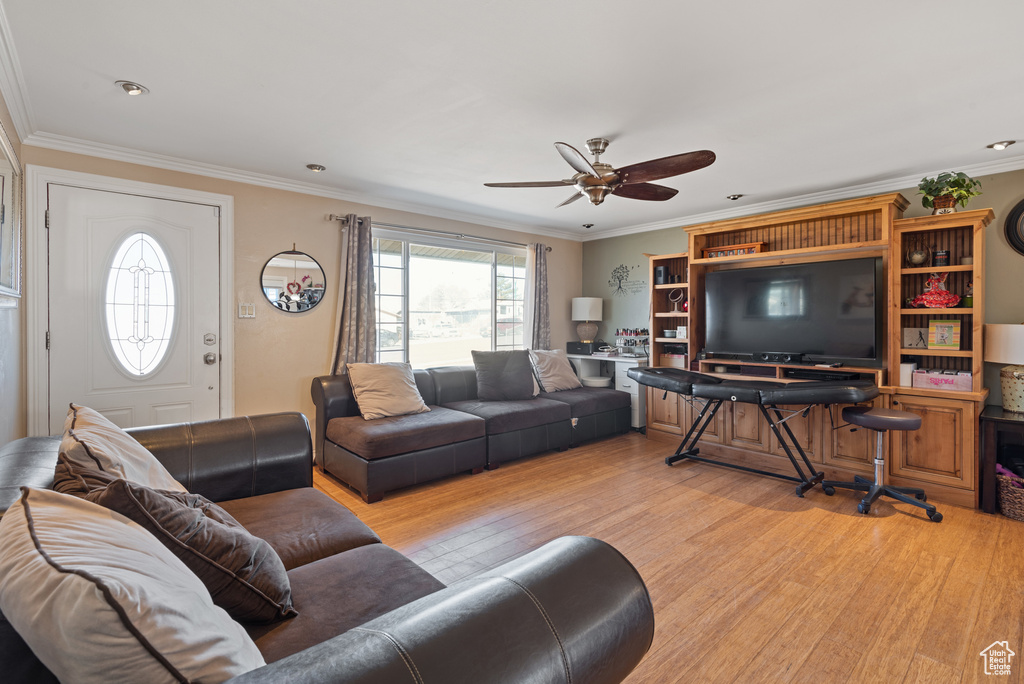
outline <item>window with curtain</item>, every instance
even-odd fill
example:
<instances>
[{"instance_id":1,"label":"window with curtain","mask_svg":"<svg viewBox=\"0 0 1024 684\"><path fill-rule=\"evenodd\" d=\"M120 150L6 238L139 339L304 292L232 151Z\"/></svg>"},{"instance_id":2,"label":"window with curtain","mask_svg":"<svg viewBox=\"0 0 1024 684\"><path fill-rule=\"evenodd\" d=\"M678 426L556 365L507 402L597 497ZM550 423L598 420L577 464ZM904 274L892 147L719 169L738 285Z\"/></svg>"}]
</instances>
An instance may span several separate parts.
<instances>
[{"instance_id":1,"label":"window with curtain","mask_svg":"<svg viewBox=\"0 0 1024 684\"><path fill-rule=\"evenodd\" d=\"M373 234L377 327L377 361L406 361L419 368L449 365L468 365L472 363L471 350L524 349L524 305L526 277L526 249L409 234L375 228Z\"/></svg>"}]
</instances>

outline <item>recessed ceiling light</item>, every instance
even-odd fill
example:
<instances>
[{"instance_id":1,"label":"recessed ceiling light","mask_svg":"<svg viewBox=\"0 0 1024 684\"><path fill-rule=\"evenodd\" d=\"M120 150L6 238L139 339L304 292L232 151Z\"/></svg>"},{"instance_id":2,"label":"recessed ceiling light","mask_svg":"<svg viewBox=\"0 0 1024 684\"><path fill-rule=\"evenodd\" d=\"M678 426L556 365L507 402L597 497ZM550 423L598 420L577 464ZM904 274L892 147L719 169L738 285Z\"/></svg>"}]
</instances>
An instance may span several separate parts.
<instances>
[{"instance_id":1,"label":"recessed ceiling light","mask_svg":"<svg viewBox=\"0 0 1024 684\"><path fill-rule=\"evenodd\" d=\"M318 164L306 164L306 168L314 172L318 173L326 170L325 166Z\"/></svg>"},{"instance_id":2,"label":"recessed ceiling light","mask_svg":"<svg viewBox=\"0 0 1024 684\"><path fill-rule=\"evenodd\" d=\"M996 150L1003 150L1017 141L1012 140L1006 140L990 144L985 147Z\"/></svg>"},{"instance_id":3,"label":"recessed ceiling light","mask_svg":"<svg viewBox=\"0 0 1024 684\"><path fill-rule=\"evenodd\" d=\"M745 195L741 194L733 194L726 196L726 199L734 201L739 199L743 197Z\"/></svg>"},{"instance_id":4,"label":"recessed ceiling light","mask_svg":"<svg viewBox=\"0 0 1024 684\"><path fill-rule=\"evenodd\" d=\"M149 92L147 88L137 83L129 81L120 80L115 82L115 85L120 87L129 95L135 96L144 94Z\"/></svg>"},{"instance_id":5,"label":"recessed ceiling light","mask_svg":"<svg viewBox=\"0 0 1024 684\"><path fill-rule=\"evenodd\" d=\"M586 223L581 225L586 229L590 229L596 224L590 223Z\"/></svg>"}]
</instances>

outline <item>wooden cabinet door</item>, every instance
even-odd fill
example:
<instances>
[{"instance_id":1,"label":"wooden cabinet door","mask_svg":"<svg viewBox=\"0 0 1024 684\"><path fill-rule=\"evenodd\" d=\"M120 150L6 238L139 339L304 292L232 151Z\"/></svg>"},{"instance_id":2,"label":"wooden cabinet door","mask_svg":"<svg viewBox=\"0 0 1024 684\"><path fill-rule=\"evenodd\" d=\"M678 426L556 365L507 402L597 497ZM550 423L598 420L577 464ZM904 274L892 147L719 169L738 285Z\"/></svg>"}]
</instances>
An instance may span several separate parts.
<instances>
[{"instance_id":1,"label":"wooden cabinet door","mask_svg":"<svg viewBox=\"0 0 1024 684\"><path fill-rule=\"evenodd\" d=\"M820 417L821 407L813 406L807 416L798 415L786 421L785 425L788 425L810 461L817 463L822 461L820 442ZM775 435L765 422L764 428L769 434L770 453L785 457L786 453ZM789 410L800 410L805 406L782 406L782 414L784 419L790 415ZM800 459L799 453L790 445L794 458ZM779 425L780 432L789 440L783 425ZM778 420L772 411L768 409L773 418ZM758 407L753 407L756 411Z\"/></svg>"},{"instance_id":2,"label":"wooden cabinet door","mask_svg":"<svg viewBox=\"0 0 1024 684\"><path fill-rule=\"evenodd\" d=\"M854 426L843 426L842 411L848 404L831 406L831 417L827 407L822 407L820 424L823 436L822 462L826 465L860 472L866 475L873 475L874 469L873 461L876 450L876 432ZM868 404L873 407L882 407L886 399L880 395Z\"/></svg>"},{"instance_id":3,"label":"wooden cabinet door","mask_svg":"<svg viewBox=\"0 0 1024 684\"><path fill-rule=\"evenodd\" d=\"M648 429L683 435L688 425L683 422L684 416L682 409L682 401L676 393L668 392L666 396L665 391L653 388L647 388L647 399L646 408Z\"/></svg>"},{"instance_id":4,"label":"wooden cabinet door","mask_svg":"<svg viewBox=\"0 0 1024 684\"><path fill-rule=\"evenodd\" d=\"M896 394L892 397L892 408L919 414L923 423L918 431L890 431L889 473L892 475L972 490L975 486L976 458L976 427L975 404L969 401Z\"/></svg>"},{"instance_id":5,"label":"wooden cabinet door","mask_svg":"<svg viewBox=\"0 0 1024 684\"><path fill-rule=\"evenodd\" d=\"M770 452L770 429L756 405L747 403L731 402L724 402L722 412L726 413L726 421L728 426L729 444L734 447L763 452Z\"/></svg>"}]
</instances>

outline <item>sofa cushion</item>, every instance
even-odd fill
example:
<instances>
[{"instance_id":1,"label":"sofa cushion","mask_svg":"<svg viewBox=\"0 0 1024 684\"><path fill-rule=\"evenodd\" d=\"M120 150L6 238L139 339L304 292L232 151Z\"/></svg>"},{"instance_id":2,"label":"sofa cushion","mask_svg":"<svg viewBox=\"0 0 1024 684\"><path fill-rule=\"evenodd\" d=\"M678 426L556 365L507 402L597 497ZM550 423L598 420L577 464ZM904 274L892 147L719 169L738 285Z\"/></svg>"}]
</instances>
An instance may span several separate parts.
<instances>
[{"instance_id":1,"label":"sofa cushion","mask_svg":"<svg viewBox=\"0 0 1024 684\"><path fill-rule=\"evenodd\" d=\"M488 435L504 433L548 424L571 419L571 411L568 404L538 397L531 399L516 401L463 401L446 404L447 408L481 417L486 421L486 431Z\"/></svg>"},{"instance_id":2,"label":"sofa cushion","mask_svg":"<svg viewBox=\"0 0 1024 684\"><path fill-rule=\"evenodd\" d=\"M91 682L131 681L144 682L202 681L219 682L264 665L263 658L243 628L213 603L201 581L148 532L125 517L83 499L46 490L24 488L22 497L0 520L0 609L36 655L62 681Z\"/></svg>"},{"instance_id":3,"label":"sofa cushion","mask_svg":"<svg viewBox=\"0 0 1024 684\"><path fill-rule=\"evenodd\" d=\"M492 351L482 351L472 350L472 354L476 377L476 394L479 401L497 401L529 399L534 396L534 386L533 373L528 352L524 350Z\"/></svg>"},{"instance_id":4,"label":"sofa cushion","mask_svg":"<svg viewBox=\"0 0 1024 684\"><path fill-rule=\"evenodd\" d=\"M413 562L395 550L382 544L357 548L289 571L295 603L301 614L294 619L270 625L248 626L249 633L268 662L273 662L338 635L403 605L444 588L443 584Z\"/></svg>"},{"instance_id":5,"label":"sofa cushion","mask_svg":"<svg viewBox=\"0 0 1024 684\"><path fill-rule=\"evenodd\" d=\"M577 389L540 394L542 398L565 403L570 406L572 418L577 418L597 414L622 408L630 408L631 402L631 395L626 392L608 388L579 387Z\"/></svg>"},{"instance_id":6,"label":"sofa cushion","mask_svg":"<svg viewBox=\"0 0 1024 684\"><path fill-rule=\"evenodd\" d=\"M98 469L80 465L71 460L64 454L58 454L52 490L62 493L83 498L94 490L101 489L119 479L116 475L104 472Z\"/></svg>"},{"instance_id":7,"label":"sofa cushion","mask_svg":"<svg viewBox=\"0 0 1024 684\"><path fill-rule=\"evenodd\" d=\"M381 539L351 512L323 493L311 487L307 487L221 502L221 506L252 534L267 541L277 553L287 570L360 546L379 543Z\"/></svg>"},{"instance_id":8,"label":"sofa cushion","mask_svg":"<svg viewBox=\"0 0 1024 684\"><path fill-rule=\"evenodd\" d=\"M79 465L94 468L127 480L157 489L187 491L148 450L123 430L96 411L71 403L65 423L65 432L60 445L60 452Z\"/></svg>"},{"instance_id":9,"label":"sofa cushion","mask_svg":"<svg viewBox=\"0 0 1024 684\"><path fill-rule=\"evenodd\" d=\"M533 368L542 392L549 393L578 388L583 385L573 370L564 350L530 350L529 352Z\"/></svg>"},{"instance_id":10,"label":"sofa cushion","mask_svg":"<svg viewBox=\"0 0 1024 684\"><path fill-rule=\"evenodd\" d=\"M369 460L411 452L464 441L485 436L485 421L479 417L441 407L434 407L430 413L384 418L368 422L355 417L335 418L329 421L326 432L327 439L351 452Z\"/></svg>"},{"instance_id":11,"label":"sofa cushion","mask_svg":"<svg viewBox=\"0 0 1024 684\"><path fill-rule=\"evenodd\" d=\"M366 420L420 413L429 411L420 394L410 364L397 362L390 363L351 363L346 366L353 394L362 416Z\"/></svg>"},{"instance_id":12,"label":"sofa cushion","mask_svg":"<svg viewBox=\"0 0 1024 684\"><path fill-rule=\"evenodd\" d=\"M195 574L208 589L215 604L223 608L236 620L262 622L274 621L295 615L286 569L277 554L267 542L251 534L222 508L197 494L154 490L125 480L117 480L104 488L89 493L86 498L125 516L150 532Z\"/></svg>"}]
</instances>

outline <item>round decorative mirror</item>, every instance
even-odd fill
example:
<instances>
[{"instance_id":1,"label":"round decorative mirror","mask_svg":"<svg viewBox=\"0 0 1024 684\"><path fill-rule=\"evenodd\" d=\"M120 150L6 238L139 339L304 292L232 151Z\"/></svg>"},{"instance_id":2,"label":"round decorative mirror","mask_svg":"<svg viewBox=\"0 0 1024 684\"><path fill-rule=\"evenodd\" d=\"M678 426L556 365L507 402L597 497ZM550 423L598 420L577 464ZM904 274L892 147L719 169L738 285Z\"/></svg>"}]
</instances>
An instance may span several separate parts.
<instances>
[{"instance_id":1,"label":"round decorative mirror","mask_svg":"<svg viewBox=\"0 0 1024 684\"><path fill-rule=\"evenodd\" d=\"M317 261L307 254L294 250L277 253L266 262L261 274L261 288L268 301L275 307L283 311L294 313L309 311L322 301L326 282L324 273Z\"/></svg>"},{"instance_id":2,"label":"round decorative mirror","mask_svg":"<svg viewBox=\"0 0 1024 684\"><path fill-rule=\"evenodd\" d=\"M1024 256L1024 200L1021 200L1010 212L1005 222L1005 234L1010 247Z\"/></svg>"}]
</instances>

